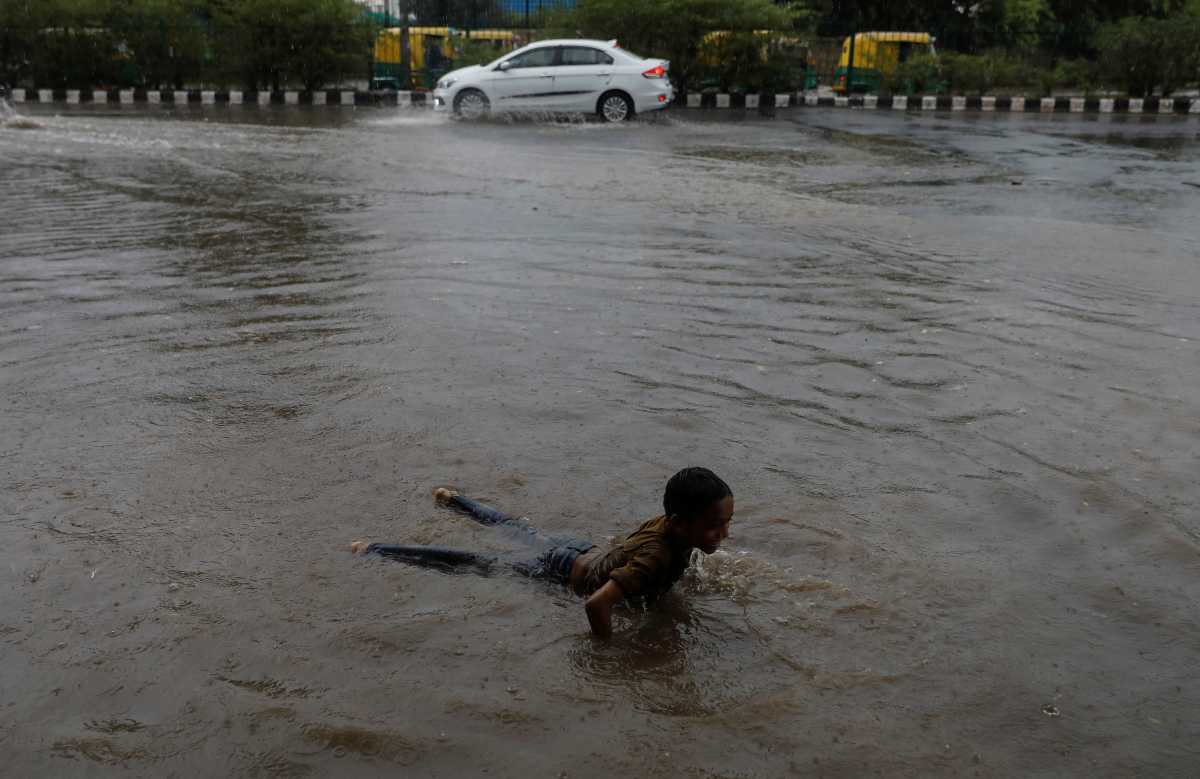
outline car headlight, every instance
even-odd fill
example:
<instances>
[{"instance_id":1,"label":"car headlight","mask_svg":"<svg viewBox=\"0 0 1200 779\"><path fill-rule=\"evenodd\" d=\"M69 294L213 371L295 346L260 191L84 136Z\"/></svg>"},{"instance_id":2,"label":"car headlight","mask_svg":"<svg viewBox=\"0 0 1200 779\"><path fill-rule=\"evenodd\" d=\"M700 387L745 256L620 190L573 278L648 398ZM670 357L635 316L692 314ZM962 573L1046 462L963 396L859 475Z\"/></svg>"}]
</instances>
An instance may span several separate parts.
<instances>
[{"instance_id":1,"label":"car headlight","mask_svg":"<svg viewBox=\"0 0 1200 779\"><path fill-rule=\"evenodd\" d=\"M437 84L437 88L442 89L447 89L451 87L458 80L454 78L447 78L445 79L441 79Z\"/></svg>"}]
</instances>

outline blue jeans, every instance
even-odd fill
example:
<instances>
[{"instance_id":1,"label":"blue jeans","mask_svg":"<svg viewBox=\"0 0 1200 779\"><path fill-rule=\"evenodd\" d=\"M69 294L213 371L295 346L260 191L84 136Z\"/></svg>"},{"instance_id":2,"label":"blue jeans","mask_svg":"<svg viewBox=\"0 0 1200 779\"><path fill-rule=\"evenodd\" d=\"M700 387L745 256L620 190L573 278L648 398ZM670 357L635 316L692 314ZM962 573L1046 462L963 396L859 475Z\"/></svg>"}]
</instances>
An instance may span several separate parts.
<instances>
[{"instance_id":1,"label":"blue jeans","mask_svg":"<svg viewBox=\"0 0 1200 779\"><path fill-rule=\"evenodd\" d=\"M454 496L449 503L482 524L501 528L510 531L521 540L537 548L538 552L533 558L505 559L441 547L370 544L365 551L389 557L406 563L439 569L449 572L470 571L486 575L498 566L507 567L523 575L564 584L569 582L572 567L578 556L596 547L590 541L570 537L544 536L526 522L464 496Z\"/></svg>"}]
</instances>

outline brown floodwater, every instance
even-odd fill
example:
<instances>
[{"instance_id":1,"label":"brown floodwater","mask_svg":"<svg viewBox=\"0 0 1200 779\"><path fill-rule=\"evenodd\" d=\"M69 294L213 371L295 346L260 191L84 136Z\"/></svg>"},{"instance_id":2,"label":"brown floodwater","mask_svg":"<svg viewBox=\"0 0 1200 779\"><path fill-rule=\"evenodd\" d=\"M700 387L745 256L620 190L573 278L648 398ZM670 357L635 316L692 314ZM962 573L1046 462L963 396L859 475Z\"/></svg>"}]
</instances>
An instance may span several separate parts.
<instances>
[{"instance_id":1,"label":"brown floodwater","mask_svg":"<svg viewBox=\"0 0 1200 779\"><path fill-rule=\"evenodd\" d=\"M1194 776L1200 761L1200 518L1200 128L1193 118L903 115L824 111L731 122L688 113L619 127L546 121L455 123L421 112L319 108L69 108L24 107L0 126L0 726L6 776L687 776ZM506 552L514 541L433 505L430 489L446 483L556 532L606 541L658 512L665 479L690 464L709 465L734 487L737 514L725 550L703 560L658 610L618 614L612 643L593 642L578 598L522 578L453 576L347 553L353 538Z\"/></svg>"}]
</instances>

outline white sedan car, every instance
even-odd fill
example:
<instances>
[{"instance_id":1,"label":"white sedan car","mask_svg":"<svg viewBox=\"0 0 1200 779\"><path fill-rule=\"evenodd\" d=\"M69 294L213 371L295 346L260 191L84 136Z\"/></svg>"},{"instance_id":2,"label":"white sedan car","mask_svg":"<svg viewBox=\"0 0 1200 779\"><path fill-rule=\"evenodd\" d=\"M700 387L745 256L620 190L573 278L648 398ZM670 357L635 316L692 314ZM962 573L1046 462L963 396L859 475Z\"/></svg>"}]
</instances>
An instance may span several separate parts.
<instances>
[{"instance_id":1,"label":"white sedan car","mask_svg":"<svg viewBox=\"0 0 1200 779\"><path fill-rule=\"evenodd\" d=\"M491 111L538 111L598 114L604 121L617 122L629 119L636 114L666 108L675 97L668 75L669 62L657 59L644 59L618 47L615 41L570 39L542 41L525 46L489 64L473 66L452 71L438 81L433 96L435 110L449 110L465 118L477 118Z\"/></svg>"}]
</instances>

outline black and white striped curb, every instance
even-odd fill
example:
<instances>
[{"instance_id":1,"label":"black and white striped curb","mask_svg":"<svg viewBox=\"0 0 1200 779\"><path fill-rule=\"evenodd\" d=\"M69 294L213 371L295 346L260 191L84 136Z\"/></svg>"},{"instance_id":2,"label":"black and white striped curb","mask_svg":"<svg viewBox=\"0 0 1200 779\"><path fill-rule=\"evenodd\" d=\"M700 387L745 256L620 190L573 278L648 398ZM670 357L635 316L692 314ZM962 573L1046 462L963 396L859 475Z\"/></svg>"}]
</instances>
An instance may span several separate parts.
<instances>
[{"instance_id":1,"label":"black and white striped curb","mask_svg":"<svg viewBox=\"0 0 1200 779\"><path fill-rule=\"evenodd\" d=\"M1200 98L1177 98L1161 97L1139 98L1118 97L1114 98L1065 97L1029 98L1018 96L893 96L859 95L848 97L822 96L807 94L705 94L689 93L680 102L688 108L744 109L799 107L828 107L920 111L957 111L1057 113L1200 114Z\"/></svg>"},{"instance_id":2,"label":"black and white striped curb","mask_svg":"<svg viewBox=\"0 0 1200 779\"><path fill-rule=\"evenodd\" d=\"M353 90L285 91L191 90L120 90L12 89L10 99L14 103L43 103L64 102L70 104L200 104L265 105L276 104L299 105L338 105L347 106L376 104L377 93Z\"/></svg>"},{"instance_id":3,"label":"black and white striped curb","mask_svg":"<svg viewBox=\"0 0 1200 779\"><path fill-rule=\"evenodd\" d=\"M1060 97L1030 98L1019 96L879 96L871 95L840 97L796 93L764 94L712 94L688 93L675 102L675 106L693 109L746 109L753 110L810 107L826 107L910 111L967 111L1029 113L1157 114L1200 115L1200 98L1175 98L1165 97L1131 98ZM427 106L432 103L427 92L386 92L355 90L283 91L195 90L118 90L13 89L10 96L13 103L124 104L275 105L386 106Z\"/></svg>"}]
</instances>

